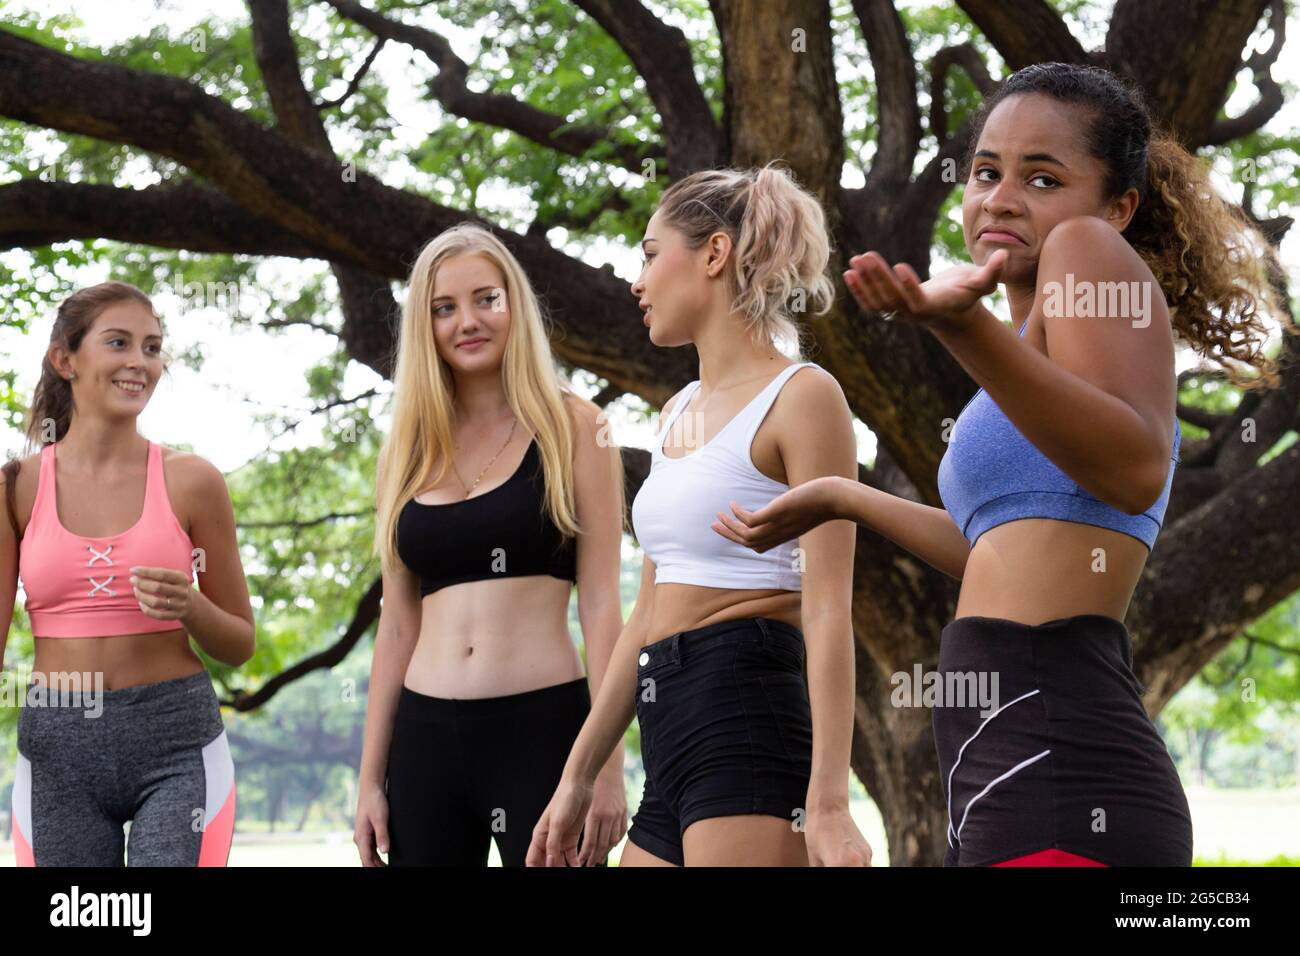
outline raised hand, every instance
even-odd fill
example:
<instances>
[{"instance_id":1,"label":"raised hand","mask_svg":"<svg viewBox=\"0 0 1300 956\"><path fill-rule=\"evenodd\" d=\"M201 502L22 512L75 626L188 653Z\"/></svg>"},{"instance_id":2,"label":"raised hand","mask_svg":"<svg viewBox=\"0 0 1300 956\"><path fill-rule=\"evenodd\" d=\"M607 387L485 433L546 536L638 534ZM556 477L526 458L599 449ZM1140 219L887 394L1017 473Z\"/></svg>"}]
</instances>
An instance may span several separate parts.
<instances>
[{"instance_id":1,"label":"raised hand","mask_svg":"<svg viewBox=\"0 0 1300 956\"><path fill-rule=\"evenodd\" d=\"M996 250L982 266L962 265L953 267L923 282L910 265L901 263L891 268L879 254L873 251L849 259L851 268L844 273L845 283L863 309L880 313L888 320L906 321L944 331L956 331L972 321L981 305L981 299L995 290L1008 255L1005 250Z\"/></svg>"}]
</instances>

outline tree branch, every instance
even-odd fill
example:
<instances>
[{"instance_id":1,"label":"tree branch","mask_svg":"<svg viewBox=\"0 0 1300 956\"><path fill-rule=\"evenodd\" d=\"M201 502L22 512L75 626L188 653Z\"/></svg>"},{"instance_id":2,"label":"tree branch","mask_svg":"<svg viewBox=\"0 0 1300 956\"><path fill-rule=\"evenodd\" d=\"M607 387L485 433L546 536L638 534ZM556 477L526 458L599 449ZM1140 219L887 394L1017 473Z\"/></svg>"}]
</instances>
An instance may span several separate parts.
<instances>
[{"instance_id":1,"label":"tree branch","mask_svg":"<svg viewBox=\"0 0 1300 956\"><path fill-rule=\"evenodd\" d=\"M941 49L930 61L930 127L941 147L947 140L947 125L945 85L948 71L954 65L962 67L982 94L988 96L997 85L991 77L977 49L969 42Z\"/></svg>"},{"instance_id":2,"label":"tree branch","mask_svg":"<svg viewBox=\"0 0 1300 956\"><path fill-rule=\"evenodd\" d=\"M1285 645L1251 634L1248 631L1245 636L1249 642L1272 649L1279 652L1291 655L1300 656L1300 647L1293 647Z\"/></svg>"},{"instance_id":3,"label":"tree branch","mask_svg":"<svg viewBox=\"0 0 1300 956\"><path fill-rule=\"evenodd\" d=\"M870 190L899 188L909 182L921 135L920 113L916 93L917 71L910 44L900 16L891 0L854 0L853 7L866 43L875 78L878 107L877 150L866 178L866 188Z\"/></svg>"},{"instance_id":4,"label":"tree branch","mask_svg":"<svg viewBox=\"0 0 1300 956\"><path fill-rule=\"evenodd\" d=\"M558 227L581 230L589 229L604 212L612 210L622 212L631 208L631 202L618 190L613 190L606 194L602 201L592 209L583 214L576 214L564 209L557 210L548 215L538 215L527 229L527 235L544 236L550 229Z\"/></svg>"},{"instance_id":5,"label":"tree branch","mask_svg":"<svg viewBox=\"0 0 1300 956\"><path fill-rule=\"evenodd\" d=\"M1179 402L1176 408L1176 413L1178 418L1189 423L1208 430L1213 430L1221 424L1227 416L1222 413L1217 413Z\"/></svg>"},{"instance_id":6,"label":"tree branch","mask_svg":"<svg viewBox=\"0 0 1300 956\"><path fill-rule=\"evenodd\" d=\"M1072 34L1061 16L1044 0L958 0L958 4L994 47L1013 71L1033 63L1055 61L1073 63L1086 63L1090 57Z\"/></svg>"},{"instance_id":7,"label":"tree branch","mask_svg":"<svg viewBox=\"0 0 1300 956\"><path fill-rule=\"evenodd\" d=\"M365 517L371 514L371 510L359 512L337 512L329 513L313 519L301 520L249 521L236 522L236 527L242 529L285 528L302 529L312 527L342 519L357 518Z\"/></svg>"},{"instance_id":8,"label":"tree branch","mask_svg":"<svg viewBox=\"0 0 1300 956\"><path fill-rule=\"evenodd\" d=\"M263 706L280 690L299 678L313 671L331 669L343 660L378 617L382 592L382 577L373 582L359 601L352 619L343 633L333 644L321 651L307 657L266 681L258 690L252 692L236 691L227 703L237 711L246 712L255 710Z\"/></svg>"},{"instance_id":9,"label":"tree branch","mask_svg":"<svg viewBox=\"0 0 1300 956\"><path fill-rule=\"evenodd\" d=\"M473 92L466 86L470 65L456 55L445 38L429 29L395 21L353 0L324 0L340 15L368 29L378 37L410 46L424 53L438 66L439 74L429 83L429 93L454 115L512 131L536 143L569 155L584 156L597 144L619 141L619 133L608 128L594 125L573 126L563 117L538 109L507 95ZM613 152L621 166L639 174L643 160L652 154L635 145L618 145Z\"/></svg>"},{"instance_id":10,"label":"tree branch","mask_svg":"<svg viewBox=\"0 0 1300 956\"><path fill-rule=\"evenodd\" d=\"M337 337L340 331L326 324L303 318L285 318L283 319L268 319L260 323L261 328L268 329L286 328L292 326L305 326L328 334Z\"/></svg>"},{"instance_id":11,"label":"tree branch","mask_svg":"<svg viewBox=\"0 0 1300 956\"><path fill-rule=\"evenodd\" d=\"M83 183L47 182L35 179L26 179L0 187L0 248L35 247L64 241L101 239L195 252L314 258L326 258L328 251L232 203L219 191L192 181L134 189Z\"/></svg>"},{"instance_id":12,"label":"tree branch","mask_svg":"<svg viewBox=\"0 0 1300 956\"><path fill-rule=\"evenodd\" d=\"M1269 8L1269 28L1273 34L1273 41L1267 50L1253 53L1241 65L1251 70L1254 83L1259 92L1259 99L1239 116L1216 120L1212 124L1204 140L1204 146L1219 146L1257 130L1267 123L1284 105L1284 96L1281 88L1271 75L1271 66L1276 63L1285 42L1286 8L1284 0L1273 0Z\"/></svg>"},{"instance_id":13,"label":"tree branch","mask_svg":"<svg viewBox=\"0 0 1300 956\"><path fill-rule=\"evenodd\" d=\"M1300 446L1293 446L1262 466L1256 467L1170 526L1168 521L1143 573L1126 621L1134 637L1134 667L1148 687L1148 709L1154 713L1247 625L1300 588L1300 508L1295 507L1295 489L1300 486Z\"/></svg>"},{"instance_id":14,"label":"tree branch","mask_svg":"<svg viewBox=\"0 0 1300 956\"><path fill-rule=\"evenodd\" d=\"M905 213L909 216L929 216L929 222L935 222L945 199L961 179L962 165L974 134L973 118L968 117L959 129L944 141L937 154L930 161L907 189L903 202Z\"/></svg>"},{"instance_id":15,"label":"tree branch","mask_svg":"<svg viewBox=\"0 0 1300 956\"><path fill-rule=\"evenodd\" d=\"M1280 385L1266 392L1254 391L1245 392L1233 412L1217 417L1209 437L1187 456L1193 465L1213 465L1225 483L1254 467L1259 457L1296 425L1300 401L1300 336L1289 308L1290 298L1287 276L1277 257L1277 248L1291 221L1257 220L1247 207L1244 213L1262 229L1270 245L1267 255L1266 275L1276 301L1286 314L1277 317L1283 324L1281 350L1278 358ZM1249 419L1251 426L1250 441L1246 441L1243 427Z\"/></svg>"},{"instance_id":16,"label":"tree branch","mask_svg":"<svg viewBox=\"0 0 1300 956\"><path fill-rule=\"evenodd\" d=\"M353 77L348 83L344 93L334 99L324 98L316 104L317 111L340 107L358 90L361 82L367 74L378 54L386 44L386 39L379 38Z\"/></svg>"},{"instance_id":17,"label":"tree branch","mask_svg":"<svg viewBox=\"0 0 1300 956\"><path fill-rule=\"evenodd\" d=\"M1105 66L1127 77L1141 89L1156 121L1191 149L1206 142L1233 78L1242 66L1241 54L1271 0L1236 0L1228 4L1217 0L1116 0L1106 37Z\"/></svg>"},{"instance_id":18,"label":"tree branch","mask_svg":"<svg viewBox=\"0 0 1300 956\"><path fill-rule=\"evenodd\" d=\"M510 232L472 215L440 205L414 193L389 187L362 171L341 170L335 161L255 122L217 98L179 78L123 68L107 62L78 59L0 29L0 114L31 124L130 145L171 157L222 189L231 201L295 234L324 259L356 265L391 278L405 278L417 252L430 237L461 221L474 221L493 231L515 254L546 301L557 328L555 354L659 405L693 377L693 359L683 350L646 349L641 318L625 283L609 268L594 268L553 248L543 239ZM392 332L377 321L352 357L373 367L383 367L391 352Z\"/></svg>"},{"instance_id":19,"label":"tree branch","mask_svg":"<svg viewBox=\"0 0 1300 956\"><path fill-rule=\"evenodd\" d=\"M693 60L688 42L680 29L665 24L638 0L574 0L575 4L596 22L623 50L646 83L646 89L660 116L667 152L668 176L677 179L697 170L716 167L725 157L722 132L695 78Z\"/></svg>"},{"instance_id":20,"label":"tree branch","mask_svg":"<svg viewBox=\"0 0 1300 956\"><path fill-rule=\"evenodd\" d=\"M249 0L255 55L271 100L278 126L295 140L331 158L336 158L317 105L303 84L290 26L287 0ZM339 286L341 306L344 318L340 336L350 355L372 356L373 367L386 378L391 374L391 354L383 347L391 338L391 325L399 309L385 275L332 261L331 269Z\"/></svg>"}]
</instances>

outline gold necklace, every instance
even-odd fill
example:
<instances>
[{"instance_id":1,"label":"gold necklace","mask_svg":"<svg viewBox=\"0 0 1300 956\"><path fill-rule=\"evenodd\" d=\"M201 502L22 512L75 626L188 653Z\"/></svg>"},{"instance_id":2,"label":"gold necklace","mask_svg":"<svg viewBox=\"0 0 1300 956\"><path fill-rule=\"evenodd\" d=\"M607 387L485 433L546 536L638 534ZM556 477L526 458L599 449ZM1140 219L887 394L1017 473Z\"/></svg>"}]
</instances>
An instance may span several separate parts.
<instances>
[{"instance_id":1,"label":"gold necklace","mask_svg":"<svg viewBox=\"0 0 1300 956\"><path fill-rule=\"evenodd\" d=\"M474 481L466 490L464 499L467 500L486 472L509 444L513 437L518 421L517 416L512 423L511 429L506 441L498 451L482 470ZM453 472L464 488L465 484L455 468L453 459L451 465Z\"/></svg>"}]
</instances>

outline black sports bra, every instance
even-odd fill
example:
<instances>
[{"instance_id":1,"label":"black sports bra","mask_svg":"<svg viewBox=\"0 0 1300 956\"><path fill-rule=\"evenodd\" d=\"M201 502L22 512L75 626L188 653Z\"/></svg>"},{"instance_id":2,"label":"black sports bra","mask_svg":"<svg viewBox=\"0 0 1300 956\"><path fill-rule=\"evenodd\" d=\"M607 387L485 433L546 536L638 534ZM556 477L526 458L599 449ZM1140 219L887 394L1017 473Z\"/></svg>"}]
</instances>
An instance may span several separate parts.
<instances>
[{"instance_id":1,"label":"black sports bra","mask_svg":"<svg viewBox=\"0 0 1300 956\"><path fill-rule=\"evenodd\" d=\"M530 442L521 465L506 482L482 494L462 501L430 505L411 500L403 507L397 522L397 552L405 564L420 577L421 597L451 585L490 578L545 575L576 582L576 543L574 537L565 538L544 510L545 480L535 439Z\"/></svg>"}]
</instances>

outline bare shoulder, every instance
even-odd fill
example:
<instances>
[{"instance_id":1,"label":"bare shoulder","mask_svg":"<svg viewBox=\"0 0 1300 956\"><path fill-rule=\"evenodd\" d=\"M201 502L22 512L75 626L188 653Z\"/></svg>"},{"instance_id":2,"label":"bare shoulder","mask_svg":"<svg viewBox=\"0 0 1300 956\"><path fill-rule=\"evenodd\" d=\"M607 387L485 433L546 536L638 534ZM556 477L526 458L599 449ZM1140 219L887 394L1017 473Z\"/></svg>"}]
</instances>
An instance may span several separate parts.
<instances>
[{"instance_id":1,"label":"bare shoulder","mask_svg":"<svg viewBox=\"0 0 1300 956\"><path fill-rule=\"evenodd\" d=\"M776 403L786 409L797 409L800 417L832 413L840 409L847 409L847 401L840 385L833 375L819 366L813 365L805 367L794 373L782 388Z\"/></svg>"},{"instance_id":2,"label":"bare shoulder","mask_svg":"<svg viewBox=\"0 0 1300 956\"><path fill-rule=\"evenodd\" d=\"M600 406L589 400L570 393L565 393L571 418L575 419L575 437L572 455L575 471L575 479L580 495L585 495L593 488L606 488L607 484L602 476L607 475L611 466L616 470L621 469L620 449L612 434L606 413Z\"/></svg>"},{"instance_id":3,"label":"bare shoulder","mask_svg":"<svg viewBox=\"0 0 1300 956\"><path fill-rule=\"evenodd\" d=\"M1032 312L1037 313L1048 336L1050 356L1060 359L1062 349L1080 348L1093 354L1093 361L1111 363L1113 356L1107 354L1121 340L1106 336L1125 335L1129 341L1133 330L1166 330L1162 336L1147 335L1146 339L1170 339L1168 302L1148 264L1118 231L1099 218L1079 215L1056 224L1044 241L1038 265L1036 298ZM1102 324L1072 322L1074 316L1110 318L1117 321ZM1159 347L1172 349L1172 342Z\"/></svg>"},{"instance_id":4,"label":"bare shoulder","mask_svg":"<svg viewBox=\"0 0 1300 956\"><path fill-rule=\"evenodd\" d=\"M21 503L27 498L34 498L39 479L41 453L39 451L30 455L16 459L18 464L14 489L16 501ZM7 471L0 467L0 493L7 493L7 485L11 469Z\"/></svg>"},{"instance_id":5,"label":"bare shoulder","mask_svg":"<svg viewBox=\"0 0 1300 956\"><path fill-rule=\"evenodd\" d=\"M574 428L575 438L573 450L573 457L578 464L591 463L588 457L594 449L612 444L608 431L607 417L603 409L593 402L566 389L563 393L565 407Z\"/></svg>"},{"instance_id":6,"label":"bare shoulder","mask_svg":"<svg viewBox=\"0 0 1300 956\"><path fill-rule=\"evenodd\" d=\"M1040 256L1040 284L1058 276L1042 273L1086 273L1090 276L1132 279L1150 278L1151 274L1142 258L1118 230L1101 219L1093 216L1076 216L1065 219L1052 228L1045 239Z\"/></svg>"},{"instance_id":7,"label":"bare shoulder","mask_svg":"<svg viewBox=\"0 0 1300 956\"><path fill-rule=\"evenodd\" d=\"M40 464L41 452L38 451L30 455L16 459L20 470L21 474L27 474L33 470L38 470ZM0 467L0 487L6 479L7 472ZM7 465L8 461L2 463Z\"/></svg>"},{"instance_id":8,"label":"bare shoulder","mask_svg":"<svg viewBox=\"0 0 1300 956\"><path fill-rule=\"evenodd\" d=\"M797 457L810 448L852 447L852 415L841 387L835 377L819 366L809 365L795 371L780 390L766 418L770 425L770 434L783 458L789 453Z\"/></svg>"},{"instance_id":9,"label":"bare shoulder","mask_svg":"<svg viewBox=\"0 0 1300 956\"><path fill-rule=\"evenodd\" d=\"M194 501L208 500L214 495L224 495L228 493L224 476L218 468L200 455L162 446L164 469L169 487L187 500Z\"/></svg>"},{"instance_id":10,"label":"bare shoulder","mask_svg":"<svg viewBox=\"0 0 1300 956\"><path fill-rule=\"evenodd\" d=\"M771 438L784 465L784 482L791 486L825 475L856 476L856 441L853 430L852 414L842 388L834 376L819 366L805 366L792 374L779 393L768 417L772 423ZM755 451L754 462L758 464L760 451Z\"/></svg>"}]
</instances>

